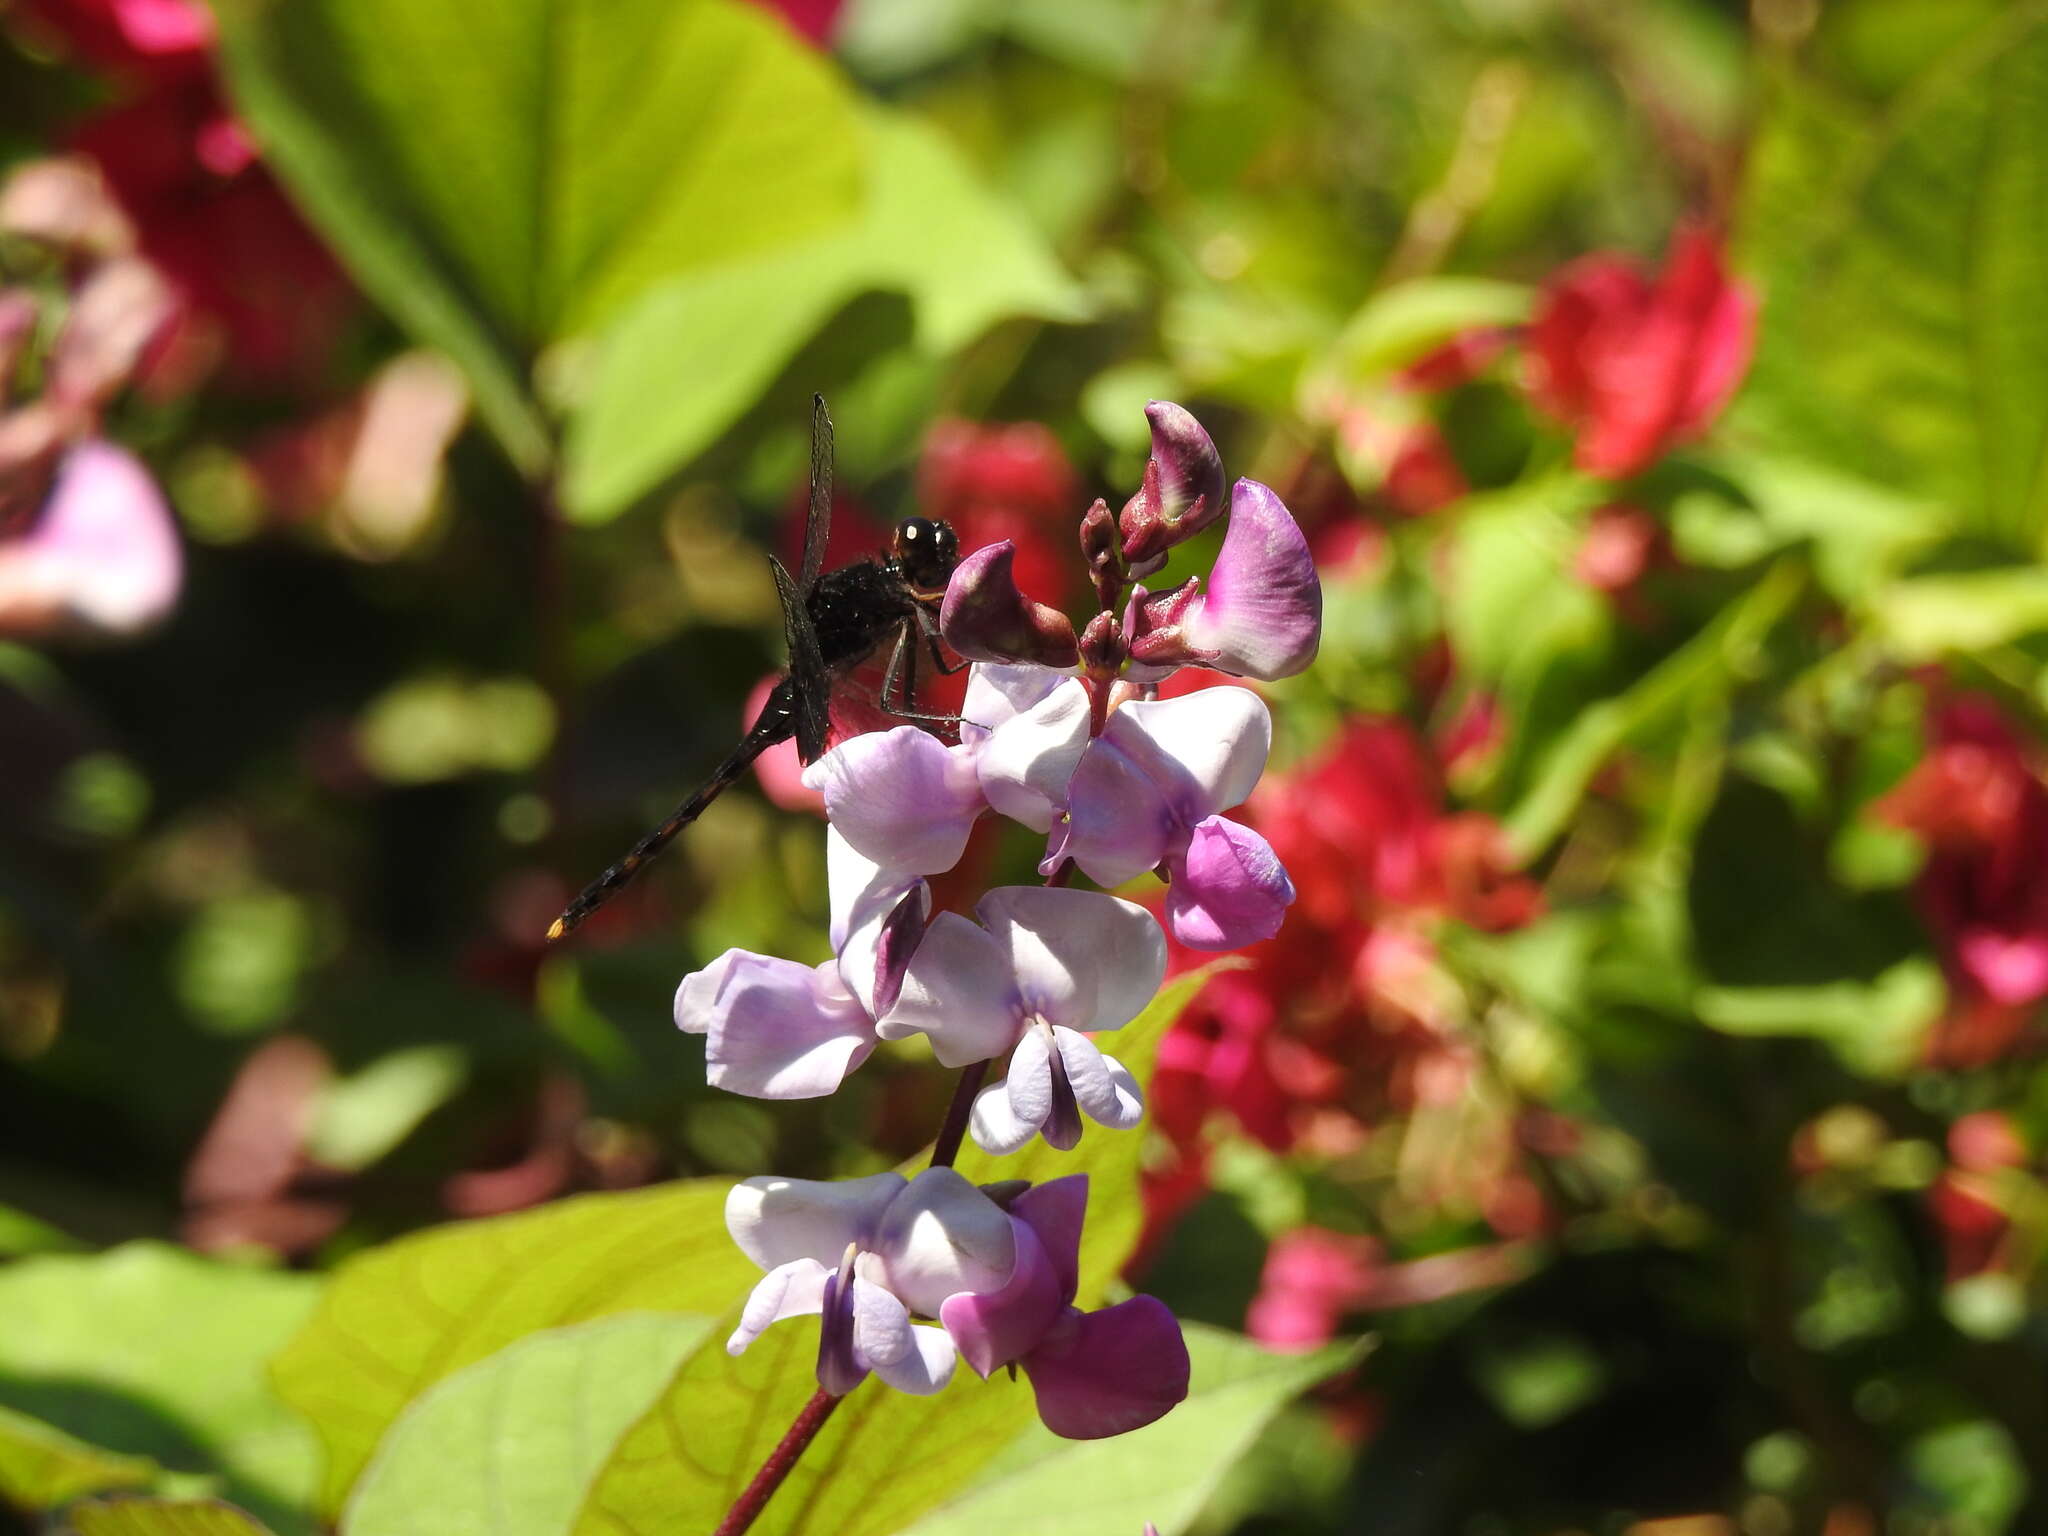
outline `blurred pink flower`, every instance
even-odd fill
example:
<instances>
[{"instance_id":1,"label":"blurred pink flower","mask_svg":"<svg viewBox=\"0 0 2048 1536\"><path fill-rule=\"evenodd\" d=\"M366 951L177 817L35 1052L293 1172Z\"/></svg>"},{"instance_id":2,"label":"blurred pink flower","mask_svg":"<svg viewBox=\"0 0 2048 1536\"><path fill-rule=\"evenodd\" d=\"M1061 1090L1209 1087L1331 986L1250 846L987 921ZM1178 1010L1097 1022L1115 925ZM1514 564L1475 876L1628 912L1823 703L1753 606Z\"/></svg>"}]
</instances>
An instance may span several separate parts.
<instances>
[{"instance_id":1,"label":"blurred pink flower","mask_svg":"<svg viewBox=\"0 0 2048 1536\"><path fill-rule=\"evenodd\" d=\"M1278 1236L1268 1248L1258 1291L1247 1312L1246 1331L1267 1348L1282 1351L1309 1351L1331 1340L1344 1316L1364 1305L1381 1259L1380 1245L1372 1239L1308 1227Z\"/></svg>"},{"instance_id":2,"label":"blurred pink flower","mask_svg":"<svg viewBox=\"0 0 2048 1536\"><path fill-rule=\"evenodd\" d=\"M1585 256L1548 283L1529 331L1531 397L1537 406L1577 431L1575 461L1585 472L1622 479L1645 469L1675 443L1699 436L1721 412L1747 370L1753 347L1757 305L1751 289L1729 277L1715 232L1691 224L1675 234L1664 270L1653 279L1629 258L1607 253Z\"/></svg>"},{"instance_id":3,"label":"blurred pink flower","mask_svg":"<svg viewBox=\"0 0 2048 1536\"><path fill-rule=\"evenodd\" d=\"M758 5L781 14L796 31L814 43L822 46L827 45L845 0L753 0Z\"/></svg>"},{"instance_id":4,"label":"blurred pink flower","mask_svg":"<svg viewBox=\"0 0 2048 1536\"><path fill-rule=\"evenodd\" d=\"M46 498L28 526L13 537L0 537L0 635L34 635L60 630L104 636L129 635L161 619L173 606L181 584L182 557L170 510L150 474L131 453L101 439L89 438L63 452Z\"/></svg>"}]
</instances>

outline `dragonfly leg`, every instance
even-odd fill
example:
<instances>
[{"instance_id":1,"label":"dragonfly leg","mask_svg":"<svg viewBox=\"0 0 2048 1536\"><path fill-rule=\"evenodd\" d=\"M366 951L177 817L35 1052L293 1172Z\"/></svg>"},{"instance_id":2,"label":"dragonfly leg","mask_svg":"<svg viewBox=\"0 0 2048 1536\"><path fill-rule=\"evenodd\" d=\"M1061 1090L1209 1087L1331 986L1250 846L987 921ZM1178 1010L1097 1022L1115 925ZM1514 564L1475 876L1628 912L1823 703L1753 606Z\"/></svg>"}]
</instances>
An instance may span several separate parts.
<instances>
[{"instance_id":1,"label":"dragonfly leg","mask_svg":"<svg viewBox=\"0 0 2048 1536\"><path fill-rule=\"evenodd\" d=\"M880 699L881 708L889 714L909 721L951 725L958 725L960 716L922 712L916 710L917 632L913 621L906 620L896 639L885 674Z\"/></svg>"}]
</instances>

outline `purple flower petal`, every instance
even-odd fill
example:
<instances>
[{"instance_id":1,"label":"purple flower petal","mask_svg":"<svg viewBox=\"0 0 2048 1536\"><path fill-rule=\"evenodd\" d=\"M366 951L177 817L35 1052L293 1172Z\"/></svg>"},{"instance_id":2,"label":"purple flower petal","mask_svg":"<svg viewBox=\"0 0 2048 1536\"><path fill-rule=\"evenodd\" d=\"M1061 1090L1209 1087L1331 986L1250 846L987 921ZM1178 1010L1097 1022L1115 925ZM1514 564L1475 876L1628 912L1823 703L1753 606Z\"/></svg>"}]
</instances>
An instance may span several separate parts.
<instances>
[{"instance_id":1,"label":"purple flower petal","mask_svg":"<svg viewBox=\"0 0 2048 1536\"><path fill-rule=\"evenodd\" d=\"M1056 832L1062 855L1072 858L1091 879L1107 887L1123 884L1159 864L1172 847L1177 818L1162 789L1106 735L1093 740L1068 783L1067 819Z\"/></svg>"},{"instance_id":2,"label":"purple flower petal","mask_svg":"<svg viewBox=\"0 0 2048 1536\"><path fill-rule=\"evenodd\" d=\"M1143 1097L1133 1076L1117 1062L1105 1055L1087 1037L1067 1028L1056 1028L1053 1033L1059 1056L1078 1108L1099 1124L1112 1129L1131 1129L1142 1119Z\"/></svg>"},{"instance_id":3,"label":"purple flower petal","mask_svg":"<svg viewBox=\"0 0 2048 1536\"><path fill-rule=\"evenodd\" d=\"M908 1330L912 1348L897 1361L874 1365L875 1373L895 1389L914 1395L933 1395L949 1384L956 1366L956 1351L944 1329L913 1324Z\"/></svg>"},{"instance_id":4,"label":"purple flower petal","mask_svg":"<svg viewBox=\"0 0 2048 1536\"><path fill-rule=\"evenodd\" d=\"M998 939L959 914L942 912L933 919L906 970L895 1008L874 1026L880 1038L895 1040L920 1032L928 1035L934 1055L945 1066L958 1067L999 1056L1013 1045L1023 1024L1012 967Z\"/></svg>"},{"instance_id":5,"label":"purple flower petal","mask_svg":"<svg viewBox=\"0 0 2048 1536\"><path fill-rule=\"evenodd\" d=\"M956 864L984 803L969 754L948 747L918 728L907 726L849 737L804 772L803 783L823 796L829 822L857 852L887 869L915 874L941 873Z\"/></svg>"},{"instance_id":6,"label":"purple flower petal","mask_svg":"<svg viewBox=\"0 0 2048 1536\"><path fill-rule=\"evenodd\" d=\"M997 811L1041 833L1048 831L1067 798L1069 780L1090 744L1090 703L1086 690L1078 680L1043 672L1059 681L1043 698L986 731L976 755L976 771L983 795Z\"/></svg>"},{"instance_id":7,"label":"purple flower petal","mask_svg":"<svg viewBox=\"0 0 2048 1536\"><path fill-rule=\"evenodd\" d=\"M1307 542L1279 497L1265 485L1243 478L1233 488L1229 526L1199 609L1185 621L1186 636L1195 649L1216 654L1209 666L1235 675L1271 680L1300 673L1313 661L1319 645L1322 609L1321 588Z\"/></svg>"},{"instance_id":8,"label":"purple flower petal","mask_svg":"<svg viewBox=\"0 0 2048 1536\"><path fill-rule=\"evenodd\" d=\"M977 905L976 912L1005 951L1024 1009L1048 1023L1082 1031L1114 1030L1129 1022L1151 999L1163 981L1166 955L1164 936L1152 915L1134 904L1099 892L1055 888L1010 886L991 890Z\"/></svg>"},{"instance_id":9,"label":"purple flower petal","mask_svg":"<svg viewBox=\"0 0 2048 1536\"><path fill-rule=\"evenodd\" d=\"M707 1081L727 1091L771 1100L816 1097L831 1094L874 1048L876 1037L866 1009L844 986L831 962L815 968L734 948L682 981L675 998L675 1018L679 1029L706 1035Z\"/></svg>"},{"instance_id":10,"label":"purple flower petal","mask_svg":"<svg viewBox=\"0 0 2048 1536\"><path fill-rule=\"evenodd\" d=\"M1048 1109L1039 1132L1050 1147L1062 1151L1071 1151L1077 1147L1085 1129L1081 1110L1067 1070L1064 1051L1054 1050L1048 1053L1046 1063L1049 1092Z\"/></svg>"},{"instance_id":11,"label":"purple flower petal","mask_svg":"<svg viewBox=\"0 0 2048 1536\"><path fill-rule=\"evenodd\" d=\"M1089 1189L1088 1175L1074 1174L1032 1186L1010 1203L1011 1217L1029 1226L1039 1241L1056 1274L1062 1303L1072 1303L1078 1287L1078 1259Z\"/></svg>"},{"instance_id":12,"label":"purple flower petal","mask_svg":"<svg viewBox=\"0 0 2048 1536\"><path fill-rule=\"evenodd\" d=\"M777 1321L821 1311L824 1289L833 1272L814 1259L804 1258L774 1267L755 1285L744 1306L737 1327L726 1343L727 1352L737 1357L768 1327Z\"/></svg>"},{"instance_id":13,"label":"purple flower petal","mask_svg":"<svg viewBox=\"0 0 2048 1536\"><path fill-rule=\"evenodd\" d=\"M940 634L957 655L976 661L1028 663L1052 667L1071 667L1078 659L1072 623L1061 612L1031 599L1018 588L1013 573L1014 545L1006 540L980 548L960 562L950 579L940 615Z\"/></svg>"},{"instance_id":14,"label":"purple flower petal","mask_svg":"<svg viewBox=\"0 0 2048 1536\"><path fill-rule=\"evenodd\" d=\"M862 1262L875 1265L875 1277L918 1313L936 1317L945 1299L958 1292L994 1291L1004 1284L1017 1263L1014 1226L1009 1216L978 1188L949 1167L923 1170L889 1205Z\"/></svg>"},{"instance_id":15,"label":"purple flower petal","mask_svg":"<svg viewBox=\"0 0 2048 1536\"><path fill-rule=\"evenodd\" d=\"M1210 817L1195 826L1185 852L1170 860L1165 920L1177 940L1191 948L1211 951L1236 949L1276 935L1296 894L1290 877L1267 841L1253 829L1221 817Z\"/></svg>"},{"instance_id":16,"label":"purple flower petal","mask_svg":"<svg viewBox=\"0 0 2048 1536\"><path fill-rule=\"evenodd\" d=\"M1055 1434L1074 1439L1096 1439L1123 1433L1156 1421L1187 1396L1191 1365L1180 1330L1171 1312L1155 1298L1140 1295L1115 1306L1084 1314L1072 1313L1022 1362L1034 1388L1040 1418Z\"/></svg>"},{"instance_id":17,"label":"purple flower petal","mask_svg":"<svg viewBox=\"0 0 2048 1536\"><path fill-rule=\"evenodd\" d=\"M930 890L921 878L878 865L860 854L833 828L827 827L827 872L831 915L830 938L838 958L839 978L873 1018L882 1017L895 1003L905 971L921 937L931 906Z\"/></svg>"},{"instance_id":18,"label":"purple flower petal","mask_svg":"<svg viewBox=\"0 0 2048 1536\"><path fill-rule=\"evenodd\" d=\"M855 1349L857 1278L844 1268L830 1274L823 1285L820 1310L821 1324L815 1376L824 1392L841 1397L852 1391L868 1374L868 1368Z\"/></svg>"},{"instance_id":19,"label":"purple flower petal","mask_svg":"<svg viewBox=\"0 0 2048 1536\"><path fill-rule=\"evenodd\" d=\"M796 1180L770 1176L753 1177L735 1186L727 1198L725 1216L728 1229L738 1247L765 1270L808 1257L836 1267L849 1244L864 1244L889 1205L907 1183L899 1173L887 1172L856 1179L835 1181Z\"/></svg>"},{"instance_id":20,"label":"purple flower petal","mask_svg":"<svg viewBox=\"0 0 2048 1536\"><path fill-rule=\"evenodd\" d=\"M937 1316L969 1365L984 1379L1002 1365L1017 1360L1037 1346L1065 1311L1067 1298L1061 1294L1060 1274L1031 1225L1014 1222L1017 1260L1009 1279L1000 1289L954 1294L944 1302Z\"/></svg>"}]
</instances>

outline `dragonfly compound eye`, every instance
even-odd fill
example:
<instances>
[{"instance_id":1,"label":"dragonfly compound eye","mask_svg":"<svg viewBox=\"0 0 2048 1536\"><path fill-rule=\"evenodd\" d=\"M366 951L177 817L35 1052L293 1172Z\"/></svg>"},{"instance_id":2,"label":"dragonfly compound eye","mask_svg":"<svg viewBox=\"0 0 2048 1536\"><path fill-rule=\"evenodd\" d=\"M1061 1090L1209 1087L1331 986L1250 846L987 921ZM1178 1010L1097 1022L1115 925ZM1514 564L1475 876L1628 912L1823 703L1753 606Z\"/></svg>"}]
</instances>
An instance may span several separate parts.
<instances>
[{"instance_id":1,"label":"dragonfly compound eye","mask_svg":"<svg viewBox=\"0 0 2048 1536\"><path fill-rule=\"evenodd\" d=\"M947 523L911 516L900 521L895 529L894 554L905 580L920 593L937 593L944 589L958 558L958 537Z\"/></svg>"}]
</instances>

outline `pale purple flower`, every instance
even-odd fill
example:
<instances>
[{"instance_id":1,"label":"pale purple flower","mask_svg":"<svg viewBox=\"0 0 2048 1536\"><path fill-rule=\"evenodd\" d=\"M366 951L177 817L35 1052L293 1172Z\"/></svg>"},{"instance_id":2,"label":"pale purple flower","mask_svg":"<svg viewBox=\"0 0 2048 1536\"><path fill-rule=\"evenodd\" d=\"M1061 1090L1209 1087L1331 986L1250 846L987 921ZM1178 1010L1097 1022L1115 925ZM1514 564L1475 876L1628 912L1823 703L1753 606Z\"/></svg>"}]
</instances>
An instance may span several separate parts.
<instances>
[{"instance_id":1,"label":"pale purple flower","mask_svg":"<svg viewBox=\"0 0 2048 1536\"><path fill-rule=\"evenodd\" d=\"M1088 1189L1087 1176L1075 1175L1034 1186L1009 1202L1017 1259L1002 1287L968 1290L948 1298L936 1313L961 1354L982 1377L1014 1361L1032 1382L1040 1418L1055 1434L1084 1440L1119 1434L1152 1423L1187 1396L1191 1365L1178 1324L1163 1302L1140 1295L1117 1305L1085 1314L1073 1305L1078 1285L1078 1254Z\"/></svg>"},{"instance_id":2,"label":"pale purple flower","mask_svg":"<svg viewBox=\"0 0 2048 1536\"><path fill-rule=\"evenodd\" d=\"M0 539L0 634L33 634L65 629L101 636L131 635L162 619L174 605L182 580L182 555L171 512L150 473L132 454L106 441L88 438L64 451L51 486L28 529L17 538ZM26 409L9 420L28 421Z\"/></svg>"},{"instance_id":3,"label":"pale purple flower","mask_svg":"<svg viewBox=\"0 0 2048 1536\"><path fill-rule=\"evenodd\" d=\"M821 1315L817 1379L825 1391L843 1396L871 1371L899 1390L924 1395L943 1389L955 1368L955 1348L944 1328L912 1324L912 1314L934 1317L959 1293L1001 1290L1017 1268L1015 1225L1002 1209L951 1168L933 1168L908 1181L893 1172L838 1183L755 1177L733 1188L726 1205L727 1227L737 1245L767 1272L749 1296L726 1350L738 1356L770 1325L796 1316Z\"/></svg>"},{"instance_id":4,"label":"pale purple flower","mask_svg":"<svg viewBox=\"0 0 2048 1536\"><path fill-rule=\"evenodd\" d=\"M979 549L960 562L950 579L940 615L940 634L961 658L980 661L1015 661L1060 668L1073 666L1077 658L1075 634L1071 620L1058 610L1029 598L1018 586L1013 573L1014 544L1005 539Z\"/></svg>"},{"instance_id":5,"label":"pale purple flower","mask_svg":"<svg viewBox=\"0 0 2048 1536\"><path fill-rule=\"evenodd\" d=\"M1012 1052L1008 1078L977 1097L970 1126L977 1143L993 1153L1013 1152L1041 1132L1052 1145L1068 1149L1080 1139L1082 1114L1117 1130L1135 1125L1142 1116L1142 1093L1131 1074L1087 1039L1085 1032L1115 1030L1137 1015L1158 989L1164 974L1166 945L1157 923L1143 908L1102 893L1046 887L1002 887L987 893L975 907L979 924L952 912L934 918L909 965L895 1007L876 1026L888 1040L924 1032L942 1064L959 1067Z\"/></svg>"},{"instance_id":6,"label":"pale purple flower","mask_svg":"<svg viewBox=\"0 0 2048 1536\"><path fill-rule=\"evenodd\" d=\"M1122 555L1131 576L1143 578L1164 563L1171 547L1202 531L1224 513L1223 468L1212 439L1189 412L1173 402L1151 401L1145 408L1153 442L1140 491L1126 503L1118 520Z\"/></svg>"},{"instance_id":7,"label":"pale purple flower","mask_svg":"<svg viewBox=\"0 0 2048 1536\"><path fill-rule=\"evenodd\" d=\"M1204 593L1198 577L1171 593L1152 594L1136 589L1123 623L1133 658L1130 676L1138 681L1157 680L1182 665L1197 665L1239 676L1271 681L1301 672L1313 661L1319 646L1322 604L1321 589L1308 543L1280 498L1264 484L1241 478L1233 489L1228 528Z\"/></svg>"},{"instance_id":8,"label":"pale purple flower","mask_svg":"<svg viewBox=\"0 0 2048 1536\"><path fill-rule=\"evenodd\" d=\"M855 852L835 831L827 831L827 857L834 959L814 967L734 948L683 979L675 998L675 1020L681 1030L706 1035L707 1080L715 1087L754 1097L784 1099L828 1096L867 1058L877 1044L876 1017L889 1011L929 914L930 895L922 880L878 867Z\"/></svg>"}]
</instances>

